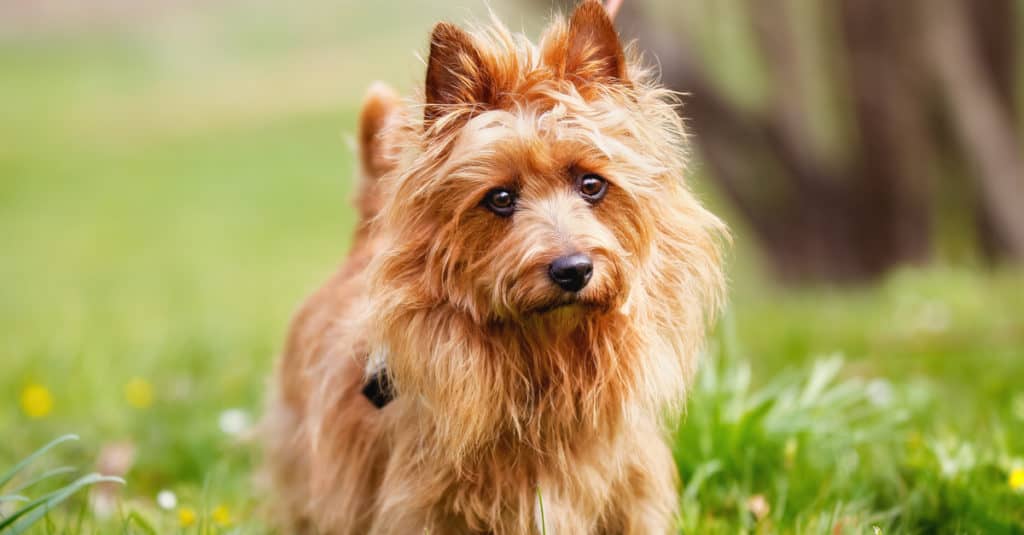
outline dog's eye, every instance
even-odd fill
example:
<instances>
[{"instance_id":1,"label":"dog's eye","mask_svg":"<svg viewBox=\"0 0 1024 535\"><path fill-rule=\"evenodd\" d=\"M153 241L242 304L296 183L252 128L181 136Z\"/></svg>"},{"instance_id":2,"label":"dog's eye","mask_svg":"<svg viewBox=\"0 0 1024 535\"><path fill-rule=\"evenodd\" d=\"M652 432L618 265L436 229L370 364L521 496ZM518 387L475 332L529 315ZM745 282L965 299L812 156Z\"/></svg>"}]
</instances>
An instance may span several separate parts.
<instances>
[{"instance_id":1,"label":"dog's eye","mask_svg":"<svg viewBox=\"0 0 1024 535\"><path fill-rule=\"evenodd\" d=\"M577 188L581 196L590 203L595 203L601 200L605 195L607 191L608 185L607 181L602 177L596 174L586 174L579 178L577 184Z\"/></svg>"},{"instance_id":2,"label":"dog's eye","mask_svg":"<svg viewBox=\"0 0 1024 535\"><path fill-rule=\"evenodd\" d=\"M510 216L515 209L516 195L513 191L502 188L496 188L489 191L484 198L484 205L491 211L500 216Z\"/></svg>"}]
</instances>

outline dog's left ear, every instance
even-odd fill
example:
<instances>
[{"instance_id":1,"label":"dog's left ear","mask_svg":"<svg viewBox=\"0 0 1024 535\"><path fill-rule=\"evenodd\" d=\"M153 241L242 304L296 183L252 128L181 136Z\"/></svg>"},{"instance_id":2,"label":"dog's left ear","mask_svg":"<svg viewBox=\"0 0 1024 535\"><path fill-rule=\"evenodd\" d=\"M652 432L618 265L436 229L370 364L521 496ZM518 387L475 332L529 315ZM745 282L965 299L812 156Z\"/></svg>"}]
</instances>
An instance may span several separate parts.
<instances>
[{"instance_id":1,"label":"dog's left ear","mask_svg":"<svg viewBox=\"0 0 1024 535\"><path fill-rule=\"evenodd\" d=\"M599 0L584 0L571 15L566 32L559 45L545 51L548 64L556 67L560 75L577 83L628 83L626 61L621 42L611 19Z\"/></svg>"}]
</instances>

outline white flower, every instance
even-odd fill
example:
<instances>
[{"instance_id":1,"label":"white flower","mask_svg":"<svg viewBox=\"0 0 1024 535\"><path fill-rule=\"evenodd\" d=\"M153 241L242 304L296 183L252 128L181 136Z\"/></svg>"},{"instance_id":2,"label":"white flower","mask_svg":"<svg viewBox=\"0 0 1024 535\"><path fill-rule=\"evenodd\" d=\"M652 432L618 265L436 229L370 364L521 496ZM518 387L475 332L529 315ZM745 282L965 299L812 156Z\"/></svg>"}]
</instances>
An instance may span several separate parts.
<instances>
[{"instance_id":1,"label":"white flower","mask_svg":"<svg viewBox=\"0 0 1024 535\"><path fill-rule=\"evenodd\" d=\"M247 412L241 409L229 409L222 412L219 417L219 427L225 434L232 435L239 435L248 429L249 425L249 416Z\"/></svg>"},{"instance_id":2,"label":"white flower","mask_svg":"<svg viewBox=\"0 0 1024 535\"><path fill-rule=\"evenodd\" d=\"M177 499L175 494L169 490L161 490L156 497L156 501L160 508L167 510L172 510L176 508L177 504Z\"/></svg>"},{"instance_id":3,"label":"white flower","mask_svg":"<svg viewBox=\"0 0 1024 535\"><path fill-rule=\"evenodd\" d=\"M917 310L916 327L921 331L931 334L938 334L947 330L952 322L952 313L949 307L945 303L935 300L924 302Z\"/></svg>"},{"instance_id":4,"label":"white flower","mask_svg":"<svg viewBox=\"0 0 1024 535\"><path fill-rule=\"evenodd\" d=\"M936 442L931 446L940 466L941 475L947 479L952 479L961 474L973 470L977 463L977 457L971 444L967 442L949 444L941 442Z\"/></svg>"},{"instance_id":5,"label":"white flower","mask_svg":"<svg viewBox=\"0 0 1024 535\"><path fill-rule=\"evenodd\" d=\"M894 394L892 385L887 380L881 379L876 379L869 382L866 388L866 394L869 401L877 407L884 407L890 405L893 401Z\"/></svg>"}]
</instances>

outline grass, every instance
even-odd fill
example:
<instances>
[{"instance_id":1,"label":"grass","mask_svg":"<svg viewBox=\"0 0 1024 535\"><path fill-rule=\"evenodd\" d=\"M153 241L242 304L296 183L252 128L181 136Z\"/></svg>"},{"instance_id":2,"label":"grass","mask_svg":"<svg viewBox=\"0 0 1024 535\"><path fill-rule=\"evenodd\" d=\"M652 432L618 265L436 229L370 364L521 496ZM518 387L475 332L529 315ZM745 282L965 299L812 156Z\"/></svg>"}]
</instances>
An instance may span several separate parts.
<instances>
[{"instance_id":1,"label":"grass","mask_svg":"<svg viewBox=\"0 0 1024 535\"><path fill-rule=\"evenodd\" d=\"M863 373L857 369L886 366L863 358L846 360L837 354L818 357L811 366L785 369L760 382L737 333L728 322L719 336L715 357L705 364L692 394L688 414L675 432L676 459L686 484L682 502L686 533L735 533L737 529L763 533L868 533L876 527L886 533L1017 533L1024 529L1023 495L1013 489L1007 476L1021 466L1019 423L1024 414L985 393L983 383L945 384L938 369L933 375L891 376ZM970 392L970 398L945 398L948 388ZM963 404L980 407L973 417L960 410Z\"/></svg>"},{"instance_id":2,"label":"grass","mask_svg":"<svg viewBox=\"0 0 1024 535\"><path fill-rule=\"evenodd\" d=\"M105 484L111 485L124 484L124 479L93 473L82 476L69 482L64 482L56 488L35 499L28 498L19 493L33 491L75 471L74 467L59 467L28 478L17 486L9 490L3 488L27 468L33 461L61 443L79 439L74 435L65 435L52 441L24 459L7 472L0 476L0 490L8 493L0 496L0 505L6 505L10 510L0 520L0 532L12 535L19 535L26 532L39 522L46 520L46 515L76 493L92 485Z\"/></svg>"},{"instance_id":3,"label":"grass","mask_svg":"<svg viewBox=\"0 0 1024 535\"><path fill-rule=\"evenodd\" d=\"M278 12L272 3L256 3L242 14L230 3L150 22L20 34L0 32L0 333L0 472L65 432L82 438L51 451L15 487L55 466L91 467L120 445L135 449L118 508L103 515L81 492L34 525L38 533L263 533L265 529L251 475L257 452L233 432L260 412L264 386L291 312L300 299L330 272L346 247L353 216L347 202L354 163L345 144L362 88L378 77L409 87L418 68L408 51L420 48L430 22L444 15L418 4L388 20L385 7L340 8L314 1L307 10ZM683 486L681 530L688 533L872 533L875 526L885 533L1024 533L1024 495L1010 484L1014 467L1024 468L1024 279L1019 271L980 272L951 266L900 272L872 288L784 290L768 284L742 234L733 263L733 302L713 341L686 414L672 435ZM167 511L155 502L159 491L172 490L178 503ZM448 18L466 18L459 6L444 6ZM4 502L0 514L10 516L14 502Z\"/></svg>"}]
</instances>

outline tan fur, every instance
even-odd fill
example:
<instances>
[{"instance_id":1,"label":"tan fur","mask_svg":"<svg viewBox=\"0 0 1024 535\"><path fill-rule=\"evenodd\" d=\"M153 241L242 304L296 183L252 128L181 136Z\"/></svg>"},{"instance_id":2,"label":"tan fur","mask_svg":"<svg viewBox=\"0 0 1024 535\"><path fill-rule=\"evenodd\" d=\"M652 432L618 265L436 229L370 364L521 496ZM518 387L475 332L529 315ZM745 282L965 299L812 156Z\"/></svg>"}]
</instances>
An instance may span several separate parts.
<instances>
[{"instance_id":1,"label":"tan fur","mask_svg":"<svg viewBox=\"0 0 1024 535\"><path fill-rule=\"evenodd\" d=\"M363 218L351 253L339 272L304 304L293 321L265 425L269 467L288 529L305 534L538 533L537 489L542 494L549 534L653 534L673 532L676 504L676 468L662 433L662 418L680 409L705 333L725 293L719 250L725 227L690 194L683 180L685 136L671 94L659 87L620 42L598 1L585 0L568 21L556 19L537 47L496 23L473 35L444 22L433 31L423 106L402 106L386 89L372 89L359 124L364 180L358 201ZM547 277L547 267L555 257L581 251L594 258L594 277L572 304L556 307L564 296ZM367 369L385 366L395 390L395 400L379 410L360 394ZM480 205L485 193L495 187L513 187L521 198L512 217L501 218ZM601 174L610 182L607 197L591 206L573 190L574 177L584 172Z\"/></svg>"}]
</instances>

